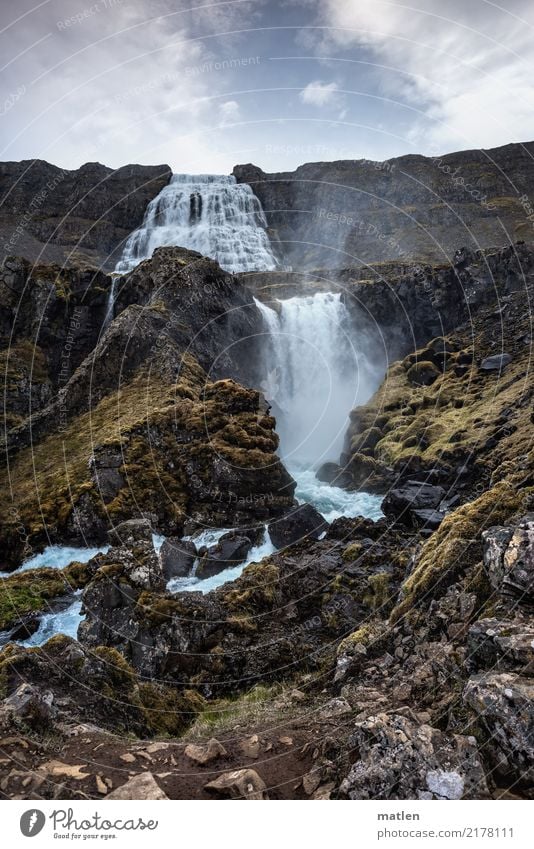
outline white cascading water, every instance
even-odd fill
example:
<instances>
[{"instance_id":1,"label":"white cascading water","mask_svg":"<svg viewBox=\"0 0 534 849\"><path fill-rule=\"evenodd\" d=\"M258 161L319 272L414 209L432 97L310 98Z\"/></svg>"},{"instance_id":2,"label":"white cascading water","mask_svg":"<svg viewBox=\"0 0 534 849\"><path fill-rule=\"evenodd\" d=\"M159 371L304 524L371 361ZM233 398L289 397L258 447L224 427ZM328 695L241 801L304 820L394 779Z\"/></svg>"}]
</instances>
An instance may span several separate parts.
<instances>
[{"instance_id":1,"label":"white cascading water","mask_svg":"<svg viewBox=\"0 0 534 849\"><path fill-rule=\"evenodd\" d=\"M267 222L259 200L248 184L238 184L233 176L174 174L169 183L148 205L142 226L129 236L115 271L121 274L127 273L143 260L150 258L156 248L164 246L180 246L193 250L218 261L222 268L231 272L262 271L273 270L277 265L266 230Z\"/></svg>"},{"instance_id":2,"label":"white cascading water","mask_svg":"<svg viewBox=\"0 0 534 849\"><path fill-rule=\"evenodd\" d=\"M340 516L365 515L374 519L379 518L381 498L364 493L349 492L318 481L314 472L326 461L339 461L348 424L348 414L351 409L365 402L377 387L382 372L357 346L357 335L340 294L327 292L275 301L275 309L255 300L263 316L266 332L263 360L263 381L260 387L273 408L280 440L280 452L286 466L297 482L296 498L311 503L330 521Z\"/></svg>"}]
</instances>

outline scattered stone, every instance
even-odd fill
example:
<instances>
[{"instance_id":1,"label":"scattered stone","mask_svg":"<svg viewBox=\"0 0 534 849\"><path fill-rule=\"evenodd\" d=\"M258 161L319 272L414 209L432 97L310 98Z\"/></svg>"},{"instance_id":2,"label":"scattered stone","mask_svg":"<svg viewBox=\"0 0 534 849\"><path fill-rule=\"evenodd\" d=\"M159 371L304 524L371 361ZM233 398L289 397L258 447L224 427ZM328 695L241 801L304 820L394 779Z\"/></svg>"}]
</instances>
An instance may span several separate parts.
<instances>
[{"instance_id":1,"label":"scattered stone","mask_svg":"<svg viewBox=\"0 0 534 849\"><path fill-rule=\"evenodd\" d=\"M188 744L184 751L184 755L191 760L199 765L203 766L227 755L227 752L223 745L215 738L211 738L206 745L202 745Z\"/></svg>"},{"instance_id":2,"label":"scattered stone","mask_svg":"<svg viewBox=\"0 0 534 849\"><path fill-rule=\"evenodd\" d=\"M251 769L242 769L224 773L214 780L205 785L205 789L223 798L254 800L268 800L266 784L256 771Z\"/></svg>"},{"instance_id":3,"label":"scattered stone","mask_svg":"<svg viewBox=\"0 0 534 849\"><path fill-rule=\"evenodd\" d=\"M344 698L340 697L341 698L335 698L326 703L321 709L320 712L321 717L328 719L328 718L340 716L352 712L352 708L348 701Z\"/></svg>"},{"instance_id":4,"label":"scattered stone","mask_svg":"<svg viewBox=\"0 0 534 849\"><path fill-rule=\"evenodd\" d=\"M140 801L149 800L168 800L167 796L159 786L151 772L144 772L136 775L130 779L125 783L107 795L105 799L126 800L136 800Z\"/></svg>"},{"instance_id":5,"label":"scattered stone","mask_svg":"<svg viewBox=\"0 0 534 849\"><path fill-rule=\"evenodd\" d=\"M508 364L512 361L512 356L507 353L492 355L483 359L480 364L479 369L482 371L495 371L499 372L503 371Z\"/></svg>"},{"instance_id":6,"label":"scattered stone","mask_svg":"<svg viewBox=\"0 0 534 849\"><path fill-rule=\"evenodd\" d=\"M97 792L103 795L107 795L109 788L100 775L96 775L95 778Z\"/></svg>"},{"instance_id":7,"label":"scattered stone","mask_svg":"<svg viewBox=\"0 0 534 849\"><path fill-rule=\"evenodd\" d=\"M312 795L313 800L330 800L332 793L335 788L335 782L329 782L319 787Z\"/></svg>"},{"instance_id":8,"label":"scattered stone","mask_svg":"<svg viewBox=\"0 0 534 849\"><path fill-rule=\"evenodd\" d=\"M313 770L303 776L302 783L303 788L306 795L311 796L315 792L319 785L321 781L321 774L319 769Z\"/></svg>"},{"instance_id":9,"label":"scattered stone","mask_svg":"<svg viewBox=\"0 0 534 849\"><path fill-rule=\"evenodd\" d=\"M245 757L254 759L258 757L260 753L260 742L257 733L246 740L240 742L239 747L240 751Z\"/></svg>"},{"instance_id":10,"label":"scattered stone","mask_svg":"<svg viewBox=\"0 0 534 849\"><path fill-rule=\"evenodd\" d=\"M122 761L126 763L132 763L136 762L136 757L132 754L127 752L127 753L122 754L119 756Z\"/></svg>"},{"instance_id":11,"label":"scattered stone","mask_svg":"<svg viewBox=\"0 0 534 849\"><path fill-rule=\"evenodd\" d=\"M76 780L82 780L88 777L90 773L82 771L89 769L86 764L71 765L53 759L52 761L46 762L39 767L39 770L49 776L64 776Z\"/></svg>"}]
</instances>

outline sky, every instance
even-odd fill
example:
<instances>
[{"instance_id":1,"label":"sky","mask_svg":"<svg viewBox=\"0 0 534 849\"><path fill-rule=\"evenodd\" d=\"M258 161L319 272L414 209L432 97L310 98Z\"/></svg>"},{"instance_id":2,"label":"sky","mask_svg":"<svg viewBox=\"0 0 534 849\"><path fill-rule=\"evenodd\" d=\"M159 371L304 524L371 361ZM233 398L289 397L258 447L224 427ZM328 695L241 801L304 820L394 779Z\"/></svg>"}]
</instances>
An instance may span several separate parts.
<instances>
[{"instance_id":1,"label":"sky","mask_svg":"<svg viewBox=\"0 0 534 849\"><path fill-rule=\"evenodd\" d=\"M534 3L530 0L508 0L501 4L487 0L239 0L211 3L195 0L2 0L0 15L0 46L2 91L0 97L0 161L40 158L65 168L76 168L87 161L98 161L115 168L128 163L168 164L177 172L229 173L235 164L252 162L268 171L291 170L304 162L346 159L381 160L409 153L435 154L534 140Z\"/></svg>"}]
</instances>

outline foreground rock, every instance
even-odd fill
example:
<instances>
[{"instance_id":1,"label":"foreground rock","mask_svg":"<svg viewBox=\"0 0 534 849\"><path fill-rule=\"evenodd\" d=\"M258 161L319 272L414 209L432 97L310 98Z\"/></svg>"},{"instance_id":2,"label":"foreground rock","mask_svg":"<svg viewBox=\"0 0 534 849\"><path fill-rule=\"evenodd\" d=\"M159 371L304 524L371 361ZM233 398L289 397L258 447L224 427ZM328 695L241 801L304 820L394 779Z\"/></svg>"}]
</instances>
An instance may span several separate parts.
<instances>
[{"instance_id":1,"label":"foreground rock","mask_svg":"<svg viewBox=\"0 0 534 849\"><path fill-rule=\"evenodd\" d=\"M115 790L108 794L105 798L115 800L137 800L141 801L156 800L168 800L167 795L161 790L154 777L149 771L135 776Z\"/></svg>"},{"instance_id":2,"label":"foreground rock","mask_svg":"<svg viewBox=\"0 0 534 849\"><path fill-rule=\"evenodd\" d=\"M448 735L427 725L419 725L402 715L381 714L357 724L351 743L360 756L341 785L340 794L344 799L481 799L489 796L486 780L474 738L457 735Z\"/></svg>"},{"instance_id":3,"label":"foreground rock","mask_svg":"<svg viewBox=\"0 0 534 849\"><path fill-rule=\"evenodd\" d=\"M439 516L436 510L444 499L445 491L442 487L429 484L423 481L409 480L401 487L390 490L382 503L382 509L385 515L399 521L410 524L414 523L423 524L426 520L439 526L443 513L439 519L433 519L435 515Z\"/></svg>"},{"instance_id":4,"label":"foreground rock","mask_svg":"<svg viewBox=\"0 0 534 849\"><path fill-rule=\"evenodd\" d=\"M485 755L490 762L497 777L526 788L532 788L534 781L534 679L506 673L498 674L487 673L471 678L464 689L464 700L476 713L479 726L486 734Z\"/></svg>"},{"instance_id":5,"label":"foreground rock","mask_svg":"<svg viewBox=\"0 0 534 849\"><path fill-rule=\"evenodd\" d=\"M245 769L221 774L222 775L205 785L205 789L214 794L222 798L253 800L255 801L268 799L267 790L265 783L254 769Z\"/></svg>"}]
</instances>

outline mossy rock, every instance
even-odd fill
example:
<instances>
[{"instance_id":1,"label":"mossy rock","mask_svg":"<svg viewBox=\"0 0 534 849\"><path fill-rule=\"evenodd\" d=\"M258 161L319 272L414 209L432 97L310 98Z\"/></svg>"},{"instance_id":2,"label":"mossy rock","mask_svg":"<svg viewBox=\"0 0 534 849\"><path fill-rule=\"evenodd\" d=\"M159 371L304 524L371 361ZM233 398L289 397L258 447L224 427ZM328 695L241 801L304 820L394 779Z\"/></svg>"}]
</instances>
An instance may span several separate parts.
<instances>
[{"instance_id":1,"label":"mossy rock","mask_svg":"<svg viewBox=\"0 0 534 849\"><path fill-rule=\"evenodd\" d=\"M475 500L460 507L444 519L439 528L423 546L415 568L403 585L403 599L393 610L391 619L395 622L412 608L420 603L428 604L458 577L477 565L482 557L482 531L493 525L506 524L522 507L523 501L533 489L519 491L518 481L502 481Z\"/></svg>"},{"instance_id":2,"label":"mossy rock","mask_svg":"<svg viewBox=\"0 0 534 849\"><path fill-rule=\"evenodd\" d=\"M408 381L412 384L418 386L429 386L437 380L441 373L441 372L433 362L424 360L411 365L406 374Z\"/></svg>"},{"instance_id":3,"label":"mossy rock","mask_svg":"<svg viewBox=\"0 0 534 849\"><path fill-rule=\"evenodd\" d=\"M26 571L14 574L0 581L0 630L9 630L24 616L30 613L37 613L47 610L49 601L65 595L83 587L88 583L91 578L87 564L73 563L61 570L46 568Z\"/></svg>"}]
</instances>

